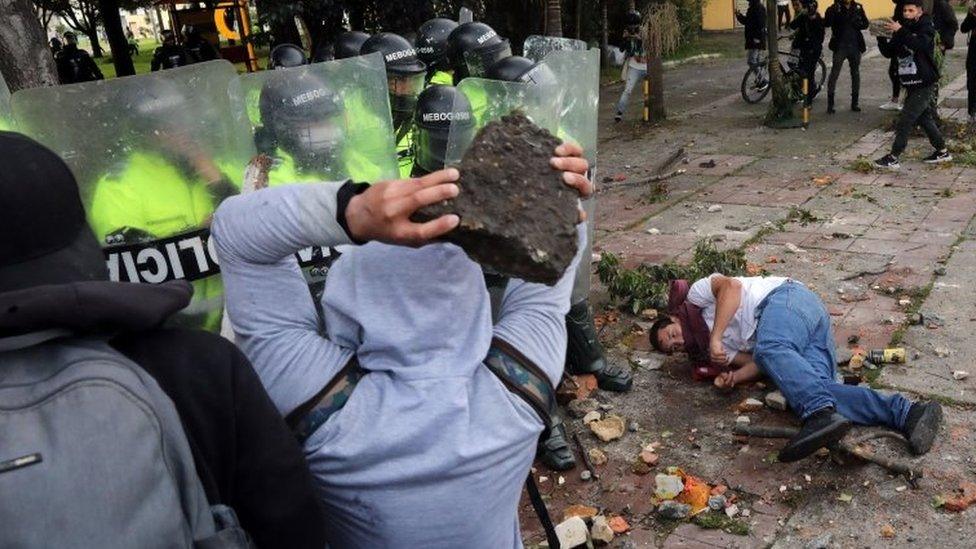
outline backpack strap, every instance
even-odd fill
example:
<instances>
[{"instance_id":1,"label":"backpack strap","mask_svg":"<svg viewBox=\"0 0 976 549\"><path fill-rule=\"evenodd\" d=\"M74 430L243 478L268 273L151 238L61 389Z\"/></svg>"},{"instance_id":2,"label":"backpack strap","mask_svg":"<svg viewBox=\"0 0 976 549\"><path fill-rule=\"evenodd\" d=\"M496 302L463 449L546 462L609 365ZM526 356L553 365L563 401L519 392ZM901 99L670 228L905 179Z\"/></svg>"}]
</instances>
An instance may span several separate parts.
<instances>
[{"instance_id":1,"label":"backpack strap","mask_svg":"<svg viewBox=\"0 0 976 549\"><path fill-rule=\"evenodd\" d=\"M366 374L354 356L345 367L318 393L286 416L285 420L301 445L322 425L335 413L345 405L359 381Z\"/></svg>"},{"instance_id":2,"label":"backpack strap","mask_svg":"<svg viewBox=\"0 0 976 549\"><path fill-rule=\"evenodd\" d=\"M507 342L496 337L493 340L484 364L509 390L523 399L535 410L544 426L542 437L547 437L552 425L557 404L554 389L545 373L529 359Z\"/></svg>"}]
</instances>

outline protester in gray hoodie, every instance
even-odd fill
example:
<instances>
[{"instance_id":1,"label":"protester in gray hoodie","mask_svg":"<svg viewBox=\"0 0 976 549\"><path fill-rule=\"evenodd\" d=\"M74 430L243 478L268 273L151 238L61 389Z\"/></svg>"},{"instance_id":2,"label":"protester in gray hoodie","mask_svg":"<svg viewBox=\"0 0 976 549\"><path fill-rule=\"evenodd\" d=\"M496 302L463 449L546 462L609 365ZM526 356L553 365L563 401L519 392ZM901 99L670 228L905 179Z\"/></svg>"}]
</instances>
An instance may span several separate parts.
<instances>
[{"instance_id":1,"label":"protester in gray hoodie","mask_svg":"<svg viewBox=\"0 0 976 549\"><path fill-rule=\"evenodd\" d=\"M480 267L453 244L438 243L415 249L372 242L346 250L330 271L323 300L324 332L293 254L308 245L337 246L363 239L354 224L336 213L357 209L357 195L342 207L343 192L337 182L273 188L226 200L215 215L213 233L222 267L230 316L239 345L251 359L282 414L288 415L314 397L355 358L365 372L346 402L304 441L306 456L329 515L332 547L521 547L517 506L543 424L535 410L482 365L494 338L502 340L540 369L553 387L562 375L566 345L565 322L577 259L554 287L514 280L507 286L498 322L492 326L490 304ZM585 195L592 191L582 158L555 159L554 168L568 171L563 178ZM456 169L429 174L420 181L455 181ZM578 156L579 148L563 145L560 151ZM434 527L419 517L434 517Z\"/></svg>"}]
</instances>

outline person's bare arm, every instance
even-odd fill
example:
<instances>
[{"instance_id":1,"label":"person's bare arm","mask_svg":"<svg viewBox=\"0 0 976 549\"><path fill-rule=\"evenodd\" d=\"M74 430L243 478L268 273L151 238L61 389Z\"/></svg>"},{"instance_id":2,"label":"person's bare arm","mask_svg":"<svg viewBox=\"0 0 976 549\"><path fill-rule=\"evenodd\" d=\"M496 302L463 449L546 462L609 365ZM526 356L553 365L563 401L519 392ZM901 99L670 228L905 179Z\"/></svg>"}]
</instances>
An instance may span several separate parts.
<instances>
[{"instance_id":1,"label":"person's bare arm","mask_svg":"<svg viewBox=\"0 0 976 549\"><path fill-rule=\"evenodd\" d=\"M737 279L717 274L711 278L711 287L716 303L715 317L710 340L710 356L712 363L724 365L729 363L729 358L722 343L722 337L730 322L734 316L740 305L742 284Z\"/></svg>"},{"instance_id":2,"label":"person's bare arm","mask_svg":"<svg viewBox=\"0 0 976 549\"><path fill-rule=\"evenodd\" d=\"M734 387L738 383L753 381L760 378L762 374L754 360L751 353L743 352L738 352L733 358L731 364L739 368L728 372L724 372L715 378L714 384L721 389L729 389Z\"/></svg>"}]
</instances>

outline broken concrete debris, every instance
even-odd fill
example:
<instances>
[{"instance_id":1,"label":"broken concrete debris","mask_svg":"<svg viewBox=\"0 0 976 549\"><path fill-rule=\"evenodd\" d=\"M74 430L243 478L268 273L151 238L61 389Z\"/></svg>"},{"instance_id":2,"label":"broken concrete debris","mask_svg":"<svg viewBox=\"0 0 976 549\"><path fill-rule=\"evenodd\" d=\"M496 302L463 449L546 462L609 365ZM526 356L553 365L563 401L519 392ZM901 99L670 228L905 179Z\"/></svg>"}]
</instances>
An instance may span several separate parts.
<instances>
[{"instance_id":1,"label":"broken concrete debris","mask_svg":"<svg viewBox=\"0 0 976 549\"><path fill-rule=\"evenodd\" d=\"M420 209L413 217L421 223L451 212L460 216L460 225L443 238L458 245L475 261L492 268L495 272L524 280L552 285L556 283L570 264L577 251L578 194L563 182L561 175L550 167L550 158L560 141L546 130L540 128L522 114L514 113L489 123L479 132L459 165L461 191L457 198Z\"/></svg>"},{"instance_id":2,"label":"broken concrete debris","mask_svg":"<svg viewBox=\"0 0 976 549\"><path fill-rule=\"evenodd\" d=\"M588 424L591 430L598 438L604 442L608 442L622 437L625 431L625 426L624 421L621 417L614 415L608 415L605 418L590 422Z\"/></svg>"},{"instance_id":3,"label":"broken concrete debris","mask_svg":"<svg viewBox=\"0 0 976 549\"><path fill-rule=\"evenodd\" d=\"M600 404L594 399L586 398L584 399L575 399L569 402L567 409L571 416L575 418L581 418L585 416L589 413L597 410Z\"/></svg>"},{"instance_id":4,"label":"broken concrete debris","mask_svg":"<svg viewBox=\"0 0 976 549\"><path fill-rule=\"evenodd\" d=\"M588 412L583 416L582 420L584 424L589 424L601 420L602 416L602 412L595 410Z\"/></svg>"},{"instance_id":5,"label":"broken concrete debris","mask_svg":"<svg viewBox=\"0 0 976 549\"><path fill-rule=\"evenodd\" d=\"M687 518L691 512L691 507L690 505L669 499L664 501L658 506L657 511L658 515L667 520L681 520Z\"/></svg>"},{"instance_id":6,"label":"broken concrete debris","mask_svg":"<svg viewBox=\"0 0 976 549\"><path fill-rule=\"evenodd\" d=\"M660 499L665 500L675 499L684 489L684 482L680 476L669 474L658 474L655 478L655 496Z\"/></svg>"},{"instance_id":7,"label":"broken concrete debris","mask_svg":"<svg viewBox=\"0 0 976 549\"><path fill-rule=\"evenodd\" d=\"M708 500L708 506L711 510L718 511L723 510L726 506L727 500L724 495L711 495Z\"/></svg>"},{"instance_id":8,"label":"broken concrete debris","mask_svg":"<svg viewBox=\"0 0 976 549\"><path fill-rule=\"evenodd\" d=\"M606 517L602 515L596 515L593 519L590 531L590 536L593 541L602 544L610 544L613 540L615 535Z\"/></svg>"},{"instance_id":9,"label":"broken concrete debris","mask_svg":"<svg viewBox=\"0 0 976 549\"><path fill-rule=\"evenodd\" d=\"M788 405L784 396L780 391L775 391L768 393L765 397L765 404L772 409L781 410L785 411L787 409Z\"/></svg>"},{"instance_id":10,"label":"broken concrete debris","mask_svg":"<svg viewBox=\"0 0 976 549\"><path fill-rule=\"evenodd\" d=\"M597 448L591 448L588 452L589 457L591 462L595 466L603 465L607 463L608 459L605 453L601 450Z\"/></svg>"},{"instance_id":11,"label":"broken concrete debris","mask_svg":"<svg viewBox=\"0 0 976 549\"><path fill-rule=\"evenodd\" d=\"M764 403L754 398L747 398L741 402L737 405L737 409L740 413L744 413L755 412L760 410L764 407Z\"/></svg>"},{"instance_id":12,"label":"broken concrete debris","mask_svg":"<svg viewBox=\"0 0 976 549\"><path fill-rule=\"evenodd\" d=\"M594 516L598 514L598 509L593 507L580 504L575 504L568 507L563 510L563 519L564 521L572 517L578 517L586 519Z\"/></svg>"},{"instance_id":13,"label":"broken concrete debris","mask_svg":"<svg viewBox=\"0 0 976 549\"><path fill-rule=\"evenodd\" d=\"M587 543L589 530L585 522L582 518L574 516L555 526L555 531L561 547L569 549Z\"/></svg>"}]
</instances>

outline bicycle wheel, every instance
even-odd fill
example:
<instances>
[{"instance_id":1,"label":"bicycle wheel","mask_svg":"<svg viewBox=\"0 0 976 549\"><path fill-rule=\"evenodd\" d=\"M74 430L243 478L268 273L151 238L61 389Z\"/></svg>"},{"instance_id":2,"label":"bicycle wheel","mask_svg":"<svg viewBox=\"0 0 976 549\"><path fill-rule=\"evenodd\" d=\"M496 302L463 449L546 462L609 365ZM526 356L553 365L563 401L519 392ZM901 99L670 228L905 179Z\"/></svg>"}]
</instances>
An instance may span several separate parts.
<instances>
[{"instance_id":1,"label":"bicycle wheel","mask_svg":"<svg viewBox=\"0 0 976 549\"><path fill-rule=\"evenodd\" d=\"M824 83L827 73L825 63L821 57L820 59L818 59L815 71L814 79L817 85L817 90L821 89Z\"/></svg>"},{"instance_id":2,"label":"bicycle wheel","mask_svg":"<svg viewBox=\"0 0 976 549\"><path fill-rule=\"evenodd\" d=\"M757 67L755 66L748 69L743 78L740 89L742 97L747 103L752 104L758 103L768 94L770 87L769 79L767 75L764 67Z\"/></svg>"}]
</instances>

